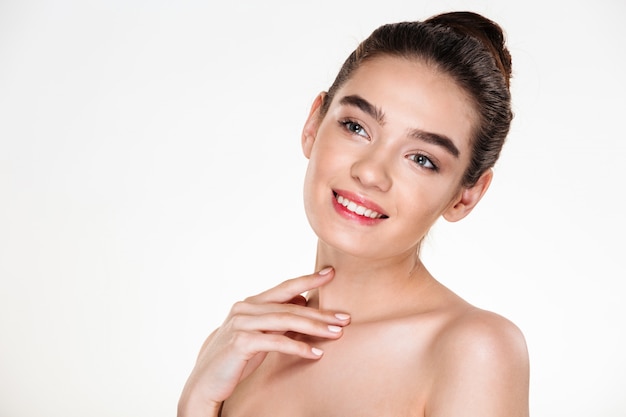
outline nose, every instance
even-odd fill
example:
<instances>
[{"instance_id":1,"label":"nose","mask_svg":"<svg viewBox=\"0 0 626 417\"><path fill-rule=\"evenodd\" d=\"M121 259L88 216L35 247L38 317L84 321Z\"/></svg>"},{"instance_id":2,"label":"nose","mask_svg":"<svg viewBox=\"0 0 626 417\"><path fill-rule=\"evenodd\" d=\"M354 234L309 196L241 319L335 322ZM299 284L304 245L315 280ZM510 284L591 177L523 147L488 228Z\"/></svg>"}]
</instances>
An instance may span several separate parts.
<instances>
[{"instance_id":1,"label":"nose","mask_svg":"<svg viewBox=\"0 0 626 417\"><path fill-rule=\"evenodd\" d=\"M389 174L389 165L384 152L376 147L373 147L366 152L358 157L351 167L351 176L357 181L367 188L376 188L382 191L387 191L391 188L392 180Z\"/></svg>"}]
</instances>

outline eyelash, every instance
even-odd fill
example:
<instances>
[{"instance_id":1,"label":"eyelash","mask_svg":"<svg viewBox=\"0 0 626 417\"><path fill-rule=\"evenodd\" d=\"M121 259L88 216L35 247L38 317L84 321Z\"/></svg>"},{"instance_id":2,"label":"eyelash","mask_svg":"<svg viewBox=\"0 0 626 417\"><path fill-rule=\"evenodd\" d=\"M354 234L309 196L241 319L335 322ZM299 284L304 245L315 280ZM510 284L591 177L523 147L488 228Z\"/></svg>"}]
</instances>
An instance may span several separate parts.
<instances>
[{"instance_id":1,"label":"eyelash","mask_svg":"<svg viewBox=\"0 0 626 417\"><path fill-rule=\"evenodd\" d=\"M350 119L339 120L339 124L347 131L351 134L355 134L359 136L369 138L369 136L362 125ZM408 157L417 165L425 169L430 170L434 172L438 172L439 168L429 157L423 154L412 154ZM432 166L424 166L429 164ZM355 129L359 131L357 133ZM360 134L361 132L365 135Z\"/></svg>"},{"instance_id":2,"label":"eyelash","mask_svg":"<svg viewBox=\"0 0 626 417\"><path fill-rule=\"evenodd\" d=\"M411 154L410 156L409 154L409 159L419 166L425 169L431 170L435 172L438 172L439 168L430 158L423 154ZM430 164L431 166L430 167L423 165L426 164Z\"/></svg>"},{"instance_id":3,"label":"eyelash","mask_svg":"<svg viewBox=\"0 0 626 417\"><path fill-rule=\"evenodd\" d=\"M340 125L351 134L355 134L362 137L369 139L369 135L365 130L363 126L357 122L354 121L349 119L339 120ZM354 131L353 129L357 129L360 131L358 132ZM362 132L363 134L360 133Z\"/></svg>"}]
</instances>

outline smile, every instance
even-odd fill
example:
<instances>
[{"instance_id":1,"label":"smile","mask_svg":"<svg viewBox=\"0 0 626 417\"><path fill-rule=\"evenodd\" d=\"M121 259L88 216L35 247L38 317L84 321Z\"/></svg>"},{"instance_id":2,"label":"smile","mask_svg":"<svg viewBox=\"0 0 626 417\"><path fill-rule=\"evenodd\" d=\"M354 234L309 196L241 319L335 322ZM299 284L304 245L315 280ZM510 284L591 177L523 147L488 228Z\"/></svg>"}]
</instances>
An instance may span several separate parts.
<instances>
[{"instance_id":1,"label":"smile","mask_svg":"<svg viewBox=\"0 0 626 417\"><path fill-rule=\"evenodd\" d=\"M343 206L349 211L364 217L375 219L387 218L388 216L378 213L378 212L360 205L342 196L335 193L335 197L338 203Z\"/></svg>"}]
</instances>

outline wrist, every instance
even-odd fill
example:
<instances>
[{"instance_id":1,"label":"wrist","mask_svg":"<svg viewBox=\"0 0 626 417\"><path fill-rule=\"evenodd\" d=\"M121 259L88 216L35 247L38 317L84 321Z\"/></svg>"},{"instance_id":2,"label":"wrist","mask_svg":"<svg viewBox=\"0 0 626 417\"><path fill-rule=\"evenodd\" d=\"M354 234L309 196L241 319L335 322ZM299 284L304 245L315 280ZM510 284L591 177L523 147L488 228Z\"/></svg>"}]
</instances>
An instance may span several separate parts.
<instances>
[{"instance_id":1,"label":"wrist","mask_svg":"<svg viewBox=\"0 0 626 417\"><path fill-rule=\"evenodd\" d=\"M177 413L177 417L218 417L220 414L222 402L193 401L193 400L182 395L178 403Z\"/></svg>"}]
</instances>

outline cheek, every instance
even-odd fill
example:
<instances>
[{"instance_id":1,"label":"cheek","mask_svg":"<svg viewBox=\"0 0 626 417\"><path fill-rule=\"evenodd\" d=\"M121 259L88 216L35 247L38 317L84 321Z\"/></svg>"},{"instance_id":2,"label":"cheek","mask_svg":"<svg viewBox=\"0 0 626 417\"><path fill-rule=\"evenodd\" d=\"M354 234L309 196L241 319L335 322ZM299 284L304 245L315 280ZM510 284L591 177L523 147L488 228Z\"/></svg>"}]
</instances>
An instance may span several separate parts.
<instances>
[{"instance_id":1,"label":"cheek","mask_svg":"<svg viewBox=\"0 0 626 417\"><path fill-rule=\"evenodd\" d=\"M454 188L449 180L437 180L433 178L426 180L410 176L401 182L394 183L398 190L404 190L404 192L396 194L396 201L398 201L398 207L404 211L409 218L413 219L413 223L422 223L427 226L433 223L452 205L454 205L457 200L456 186Z\"/></svg>"},{"instance_id":2,"label":"cheek","mask_svg":"<svg viewBox=\"0 0 626 417\"><path fill-rule=\"evenodd\" d=\"M319 140L312 148L308 164L306 175L307 181L315 182L315 180L319 180L330 177L335 173L346 167L347 162L345 157L342 159L341 155L345 153L337 148L332 146L332 141Z\"/></svg>"},{"instance_id":3,"label":"cheek","mask_svg":"<svg viewBox=\"0 0 626 417\"><path fill-rule=\"evenodd\" d=\"M315 171L313 162L309 161L305 174L303 185L303 193L305 208L308 207L308 203L310 202L312 191L313 193L312 187L314 183L314 171Z\"/></svg>"},{"instance_id":4,"label":"cheek","mask_svg":"<svg viewBox=\"0 0 626 417\"><path fill-rule=\"evenodd\" d=\"M309 212L309 206L315 201L316 197L321 191L321 185L325 183L325 174L329 171L323 163L319 163L324 159L320 159L316 148L314 148L311 154L304 177L303 192L305 207Z\"/></svg>"}]
</instances>

